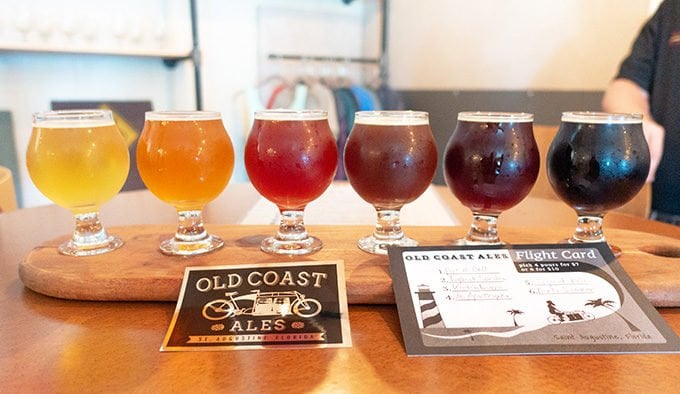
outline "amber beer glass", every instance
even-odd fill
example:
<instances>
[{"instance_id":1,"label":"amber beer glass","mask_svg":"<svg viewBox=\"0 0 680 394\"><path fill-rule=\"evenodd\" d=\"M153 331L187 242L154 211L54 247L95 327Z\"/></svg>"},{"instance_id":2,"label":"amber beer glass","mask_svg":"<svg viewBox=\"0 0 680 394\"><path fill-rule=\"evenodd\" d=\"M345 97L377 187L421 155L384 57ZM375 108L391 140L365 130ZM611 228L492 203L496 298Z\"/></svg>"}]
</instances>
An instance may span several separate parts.
<instances>
[{"instance_id":1,"label":"amber beer glass","mask_svg":"<svg viewBox=\"0 0 680 394\"><path fill-rule=\"evenodd\" d=\"M224 126L219 112L205 111L154 111L146 113L144 128L137 147L136 158L140 175L147 188L161 200L175 207L178 213L179 223L175 236L161 242L160 249L166 255L195 255L210 252L223 246L223 240L217 236L209 234L203 226L202 211L205 205L216 198L224 189L231 177L234 165L234 149L230 138Z\"/></svg>"},{"instance_id":2,"label":"amber beer glass","mask_svg":"<svg viewBox=\"0 0 680 394\"><path fill-rule=\"evenodd\" d=\"M245 147L245 166L249 177L254 187L265 198L277 205L281 218L277 234L262 241L261 249L268 253L290 255L302 255L319 251L322 246L321 240L308 234L304 225L304 210L307 204L320 196L332 182L337 168L338 154L336 143L329 126L327 112L318 110L291 111L287 110L256 111L254 122Z\"/></svg>"},{"instance_id":3,"label":"amber beer glass","mask_svg":"<svg viewBox=\"0 0 680 394\"><path fill-rule=\"evenodd\" d=\"M58 246L58 250L61 254L76 256L96 255L112 251L120 247L124 243L119 237L108 234L100 222L98 212L101 205L116 195L122 187L127 177L129 169L129 156L128 149L123 137L115 124L110 110L66 110L37 113L33 115L32 131L26 155L28 172L36 187L47 197L55 203L70 210L75 216L75 228L71 240Z\"/></svg>"},{"instance_id":4,"label":"amber beer glass","mask_svg":"<svg viewBox=\"0 0 680 394\"><path fill-rule=\"evenodd\" d=\"M472 245L479 244L502 244L497 228L497 218L501 213L522 201L530 192L538 176L540 161L539 153L533 133L533 115L526 113L488 112L461 112L458 116L457 125L447 144L443 165L446 184L453 193L474 214L469 233L455 243Z\"/></svg>"},{"instance_id":5,"label":"amber beer glass","mask_svg":"<svg viewBox=\"0 0 680 394\"><path fill-rule=\"evenodd\" d=\"M358 247L367 252L377 254L387 254L387 246L417 246L418 242L404 235L400 221L400 211L403 206L419 197L429 186L433 178L437 164L437 151L435 142L429 123L429 116L427 112L406 111L360 111L355 114L355 121L345 147L344 156L344 165L348 180L359 196L374 206L377 214L376 226L372 235L363 238L358 241Z\"/></svg>"}]
</instances>

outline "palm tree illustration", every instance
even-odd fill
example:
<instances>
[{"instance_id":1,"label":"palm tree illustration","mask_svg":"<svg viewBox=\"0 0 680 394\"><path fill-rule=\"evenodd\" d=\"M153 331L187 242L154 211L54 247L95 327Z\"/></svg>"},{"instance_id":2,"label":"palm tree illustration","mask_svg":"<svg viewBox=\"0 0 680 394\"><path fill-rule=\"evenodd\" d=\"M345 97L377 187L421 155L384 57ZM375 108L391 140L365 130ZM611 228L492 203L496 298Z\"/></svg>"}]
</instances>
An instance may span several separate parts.
<instances>
[{"instance_id":1,"label":"palm tree illustration","mask_svg":"<svg viewBox=\"0 0 680 394\"><path fill-rule=\"evenodd\" d=\"M516 320L516 316L519 314L523 314L524 312L520 310L516 309L511 309L506 312L508 313L512 316L514 325L516 327L518 327L518 324Z\"/></svg>"},{"instance_id":2,"label":"palm tree illustration","mask_svg":"<svg viewBox=\"0 0 680 394\"><path fill-rule=\"evenodd\" d=\"M614 301L608 300L602 300L602 298L599 298L595 300L589 300L584 306L590 306L594 308L602 306L612 311L624 321L629 327L631 331L639 331L641 330L628 320L616 310L612 307L615 305Z\"/></svg>"}]
</instances>

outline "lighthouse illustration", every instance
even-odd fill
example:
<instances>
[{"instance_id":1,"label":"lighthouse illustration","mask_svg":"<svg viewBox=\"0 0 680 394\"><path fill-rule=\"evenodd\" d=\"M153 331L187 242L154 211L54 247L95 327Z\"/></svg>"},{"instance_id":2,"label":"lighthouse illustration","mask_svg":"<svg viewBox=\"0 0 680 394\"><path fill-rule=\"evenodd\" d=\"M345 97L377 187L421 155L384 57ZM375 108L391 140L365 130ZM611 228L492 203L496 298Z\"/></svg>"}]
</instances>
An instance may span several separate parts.
<instances>
[{"instance_id":1,"label":"lighthouse illustration","mask_svg":"<svg viewBox=\"0 0 680 394\"><path fill-rule=\"evenodd\" d=\"M423 328L446 328L440 314L439 309L433 296L434 292L430 290L430 286L422 284L418 286L418 291L414 294L417 294L419 300L420 312Z\"/></svg>"}]
</instances>

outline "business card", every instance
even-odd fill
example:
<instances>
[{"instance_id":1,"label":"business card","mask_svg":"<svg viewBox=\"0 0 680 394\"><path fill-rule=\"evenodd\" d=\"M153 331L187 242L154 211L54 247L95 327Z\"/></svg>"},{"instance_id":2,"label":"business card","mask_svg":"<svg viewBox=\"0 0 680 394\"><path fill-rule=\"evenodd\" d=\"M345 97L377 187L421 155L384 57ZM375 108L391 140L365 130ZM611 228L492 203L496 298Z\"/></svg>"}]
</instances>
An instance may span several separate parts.
<instances>
[{"instance_id":1,"label":"business card","mask_svg":"<svg viewBox=\"0 0 680 394\"><path fill-rule=\"evenodd\" d=\"M621 267L605 243L583 245L523 245L390 248L389 253L392 278L406 351L410 355L442 355L648 353L680 351L680 340Z\"/></svg>"},{"instance_id":2,"label":"business card","mask_svg":"<svg viewBox=\"0 0 680 394\"><path fill-rule=\"evenodd\" d=\"M274 348L304 348L351 347L351 342L343 261L314 261L316 262L268 263L258 264L191 267L186 268L179 298L173 318L160 351L269 349Z\"/></svg>"}]
</instances>

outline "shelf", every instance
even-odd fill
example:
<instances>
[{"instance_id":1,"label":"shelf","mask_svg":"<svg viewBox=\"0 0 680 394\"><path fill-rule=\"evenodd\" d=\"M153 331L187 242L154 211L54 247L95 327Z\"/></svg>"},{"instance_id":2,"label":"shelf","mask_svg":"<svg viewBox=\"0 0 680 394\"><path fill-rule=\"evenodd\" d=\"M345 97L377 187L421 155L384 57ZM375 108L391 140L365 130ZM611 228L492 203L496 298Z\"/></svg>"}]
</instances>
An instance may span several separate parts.
<instances>
[{"instance_id":1,"label":"shelf","mask_svg":"<svg viewBox=\"0 0 680 394\"><path fill-rule=\"evenodd\" d=\"M125 37L120 35L120 30L116 29L110 34L97 34L95 38L87 34L66 34L62 31L53 32L55 35L45 35L44 26L34 26L22 24L21 28L0 37L0 53L49 54L108 56L161 59L166 67L170 68L175 67L179 61L190 61L193 67L196 103L196 110L202 110L200 56L200 51L198 47L196 0L188 0L188 5L189 18L186 22L190 33L190 40L182 34L156 36L145 34ZM181 32L182 22L172 24L177 30ZM159 4L164 10L168 4L163 0ZM176 6L187 1L187 0L174 0ZM164 45L172 49L157 49ZM0 11L3 11L4 4L0 4ZM23 16L30 19L31 13Z\"/></svg>"},{"instance_id":2,"label":"shelf","mask_svg":"<svg viewBox=\"0 0 680 394\"><path fill-rule=\"evenodd\" d=\"M18 45L14 45L0 44L0 52L25 53L34 53L38 54L42 53L57 54L74 54L95 55L118 56L141 57L158 58L166 60L183 60L192 58L192 50L151 50L144 48L130 48L122 49L101 47L93 48L80 48L76 47L66 48L57 48L53 46L35 45L26 44Z\"/></svg>"}]
</instances>

